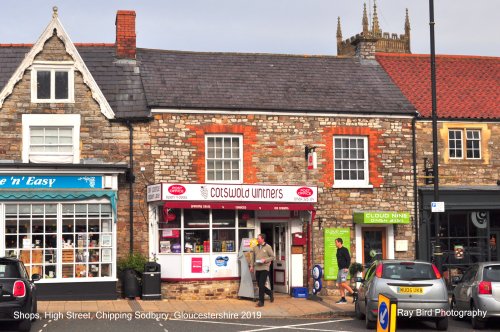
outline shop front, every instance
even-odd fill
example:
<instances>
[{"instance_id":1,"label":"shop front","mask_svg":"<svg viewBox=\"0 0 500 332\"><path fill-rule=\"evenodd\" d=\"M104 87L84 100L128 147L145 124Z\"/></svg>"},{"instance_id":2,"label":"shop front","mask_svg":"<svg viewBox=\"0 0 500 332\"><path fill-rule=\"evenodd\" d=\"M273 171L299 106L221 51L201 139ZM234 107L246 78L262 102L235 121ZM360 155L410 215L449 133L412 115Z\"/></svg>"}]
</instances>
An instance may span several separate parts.
<instances>
[{"instance_id":1,"label":"shop front","mask_svg":"<svg viewBox=\"0 0 500 332\"><path fill-rule=\"evenodd\" d=\"M304 262L306 234L303 233L304 225L312 221L314 210L313 204L317 202L317 188L306 186L229 185L205 184L173 184L163 183L148 187L148 199L150 210L150 252L155 253L161 268L164 285L164 296L169 298L180 297L170 286L209 282L212 286L207 288L206 293L216 295L210 290L230 281L236 281L225 296L234 296L237 291L237 282L240 277L238 253L244 239L251 239L262 233L266 235L267 242L273 247L276 257L270 275L272 287L277 292L289 293L291 287L304 286ZM184 287L184 293L189 293L189 288ZM303 238L303 241L296 241L297 237Z\"/></svg>"},{"instance_id":2,"label":"shop front","mask_svg":"<svg viewBox=\"0 0 500 332\"><path fill-rule=\"evenodd\" d=\"M33 170L6 171L0 175L0 229L2 230L0 238L0 256L16 257L23 261L30 275L39 274L42 278L37 284L39 299L116 299L116 216L118 176L119 169L97 169L81 171L70 168L63 170L37 168Z\"/></svg>"},{"instance_id":3,"label":"shop front","mask_svg":"<svg viewBox=\"0 0 500 332\"><path fill-rule=\"evenodd\" d=\"M429 260L433 259L435 245L439 243L443 252L443 268L453 273L460 272L465 268L474 263L488 261L494 261L500 259L497 241L500 235L500 186L479 186L475 187L441 187L439 195L445 206L445 211L439 214L439 227L435 224L431 211L431 203L433 199L433 188L419 188L420 210L420 223L419 240L423 245L418 247L419 258Z\"/></svg>"},{"instance_id":4,"label":"shop front","mask_svg":"<svg viewBox=\"0 0 500 332\"><path fill-rule=\"evenodd\" d=\"M410 212L396 212L378 211L360 212L358 211L354 213L353 219L355 224L355 234L356 244L362 244L356 246L356 261L366 266L375 260L384 259L394 259L396 252L404 253L408 252L408 248L409 240L402 238L396 238L394 229L395 225L406 225L410 224Z\"/></svg>"}]
</instances>

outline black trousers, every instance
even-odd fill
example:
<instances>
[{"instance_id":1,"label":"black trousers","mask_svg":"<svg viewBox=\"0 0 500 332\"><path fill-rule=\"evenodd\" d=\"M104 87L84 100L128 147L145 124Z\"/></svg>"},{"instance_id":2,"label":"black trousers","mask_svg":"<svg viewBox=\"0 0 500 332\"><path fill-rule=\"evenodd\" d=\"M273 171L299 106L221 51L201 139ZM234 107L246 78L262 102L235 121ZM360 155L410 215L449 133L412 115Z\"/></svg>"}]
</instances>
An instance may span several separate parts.
<instances>
[{"instance_id":1,"label":"black trousers","mask_svg":"<svg viewBox=\"0 0 500 332\"><path fill-rule=\"evenodd\" d=\"M255 271L256 275L256 279L258 283L259 291L259 303L264 303L264 294L266 294L270 296L272 295L272 291L265 286L265 284L267 280L269 271L265 270L261 271Z\"/></svg>"}]
</instances>

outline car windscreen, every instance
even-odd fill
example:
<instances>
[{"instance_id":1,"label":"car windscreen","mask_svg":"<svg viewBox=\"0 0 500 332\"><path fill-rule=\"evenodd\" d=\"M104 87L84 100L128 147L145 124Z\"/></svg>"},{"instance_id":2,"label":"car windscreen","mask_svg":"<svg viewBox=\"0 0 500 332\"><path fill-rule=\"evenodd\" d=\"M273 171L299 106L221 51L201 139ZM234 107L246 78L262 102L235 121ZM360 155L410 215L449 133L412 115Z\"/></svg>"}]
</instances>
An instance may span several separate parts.
<instances>
[{"instance_id":1,"label":"car windscreen","mask_svg":"<svg viewBox=\"0 0 500 332\"><path fill-rule=\"evenodd\" d=\"M496 282L500 282L500 265L492 265L488 266L485 266L483 272L483 280L486 281Z\"/></svg>"},{"instance_id":2,"label":"car windscreen","mask_svg":"<svg viewBox=\"0 0 500 332\"><path fill-rule=\"evenodd\" d=\"M0 278L20 278L20 275L17 263L12 262L0 262Z\"/></svg>"},{"instance_id":3,"label":"car windscreen","mask_svg":"<svg viewBox=\"0 0 500 332\"><path fill-rule=\"evenodd\" d=\"M409 263L403 262L405 263L384 263L383 265L382 278L387 279L400 280L404 280L408 281L413 280L429 280L436 279L436 275L431 265L429 264L418 263L408 262Z\"/></svg>"}]
</instances>

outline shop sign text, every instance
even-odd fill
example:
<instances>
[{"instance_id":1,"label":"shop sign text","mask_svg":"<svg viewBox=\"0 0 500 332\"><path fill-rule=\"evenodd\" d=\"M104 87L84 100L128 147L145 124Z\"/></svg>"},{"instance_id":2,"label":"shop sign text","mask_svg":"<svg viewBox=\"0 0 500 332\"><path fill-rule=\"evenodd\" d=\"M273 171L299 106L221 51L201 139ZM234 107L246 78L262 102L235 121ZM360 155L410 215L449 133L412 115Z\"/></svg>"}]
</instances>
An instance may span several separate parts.
<instances>
[{"instance_id":1,"label":"shop sign text","mask_svg":"<svg viewBox=\"0 0 500 332\"><path fill-rule=\"evenodd\" d=\"M33 175L0 175L0 189L70 189L68 188L77 189L102 189L102 176L87 176L89 175L81 176L67 176Z\"/></svg>"}]
</instances>

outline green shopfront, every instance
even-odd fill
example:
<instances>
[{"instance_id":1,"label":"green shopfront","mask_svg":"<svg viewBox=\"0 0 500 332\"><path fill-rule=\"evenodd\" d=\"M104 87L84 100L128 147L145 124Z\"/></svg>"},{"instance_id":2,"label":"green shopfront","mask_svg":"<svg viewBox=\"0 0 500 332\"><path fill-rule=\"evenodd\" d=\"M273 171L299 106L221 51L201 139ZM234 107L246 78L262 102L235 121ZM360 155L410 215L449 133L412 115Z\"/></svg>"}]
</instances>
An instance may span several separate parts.
<instances>
[{"instance_id":1,"label":"green shopfront","mask_svg":"<svg viewBox=\"0 0 500 332\"><path fill-rule=\"evenodd\" d=\"M69 168L54 175L54 170L38 167L35 172L26 170L22 172L12 170L0 172L0 256L15 257L23 261L30 275L39 274L42 279L37 283L39 299L95 299L116 298L116 255L117 179L120 169L102 168L98 169L76 170Z\"/></svg>"},{"instance_id":2,"label":"green shopfront","mask_svg":"<svg viewBox=\"0 0 500 332\"><path fill-rule=\"evenodd\" d=\"M410 251L411 235L407 236L406 232L398 233L397 230L398 225L406 225L410 224L411 217L409 212L385 211L371 211L365 212L357 211L353 214L355 238L356 261L364 265L368 265L373 261L379 259L392 259L400 257L411 258L415 255Z\"/></svg>"}]
</instances>

